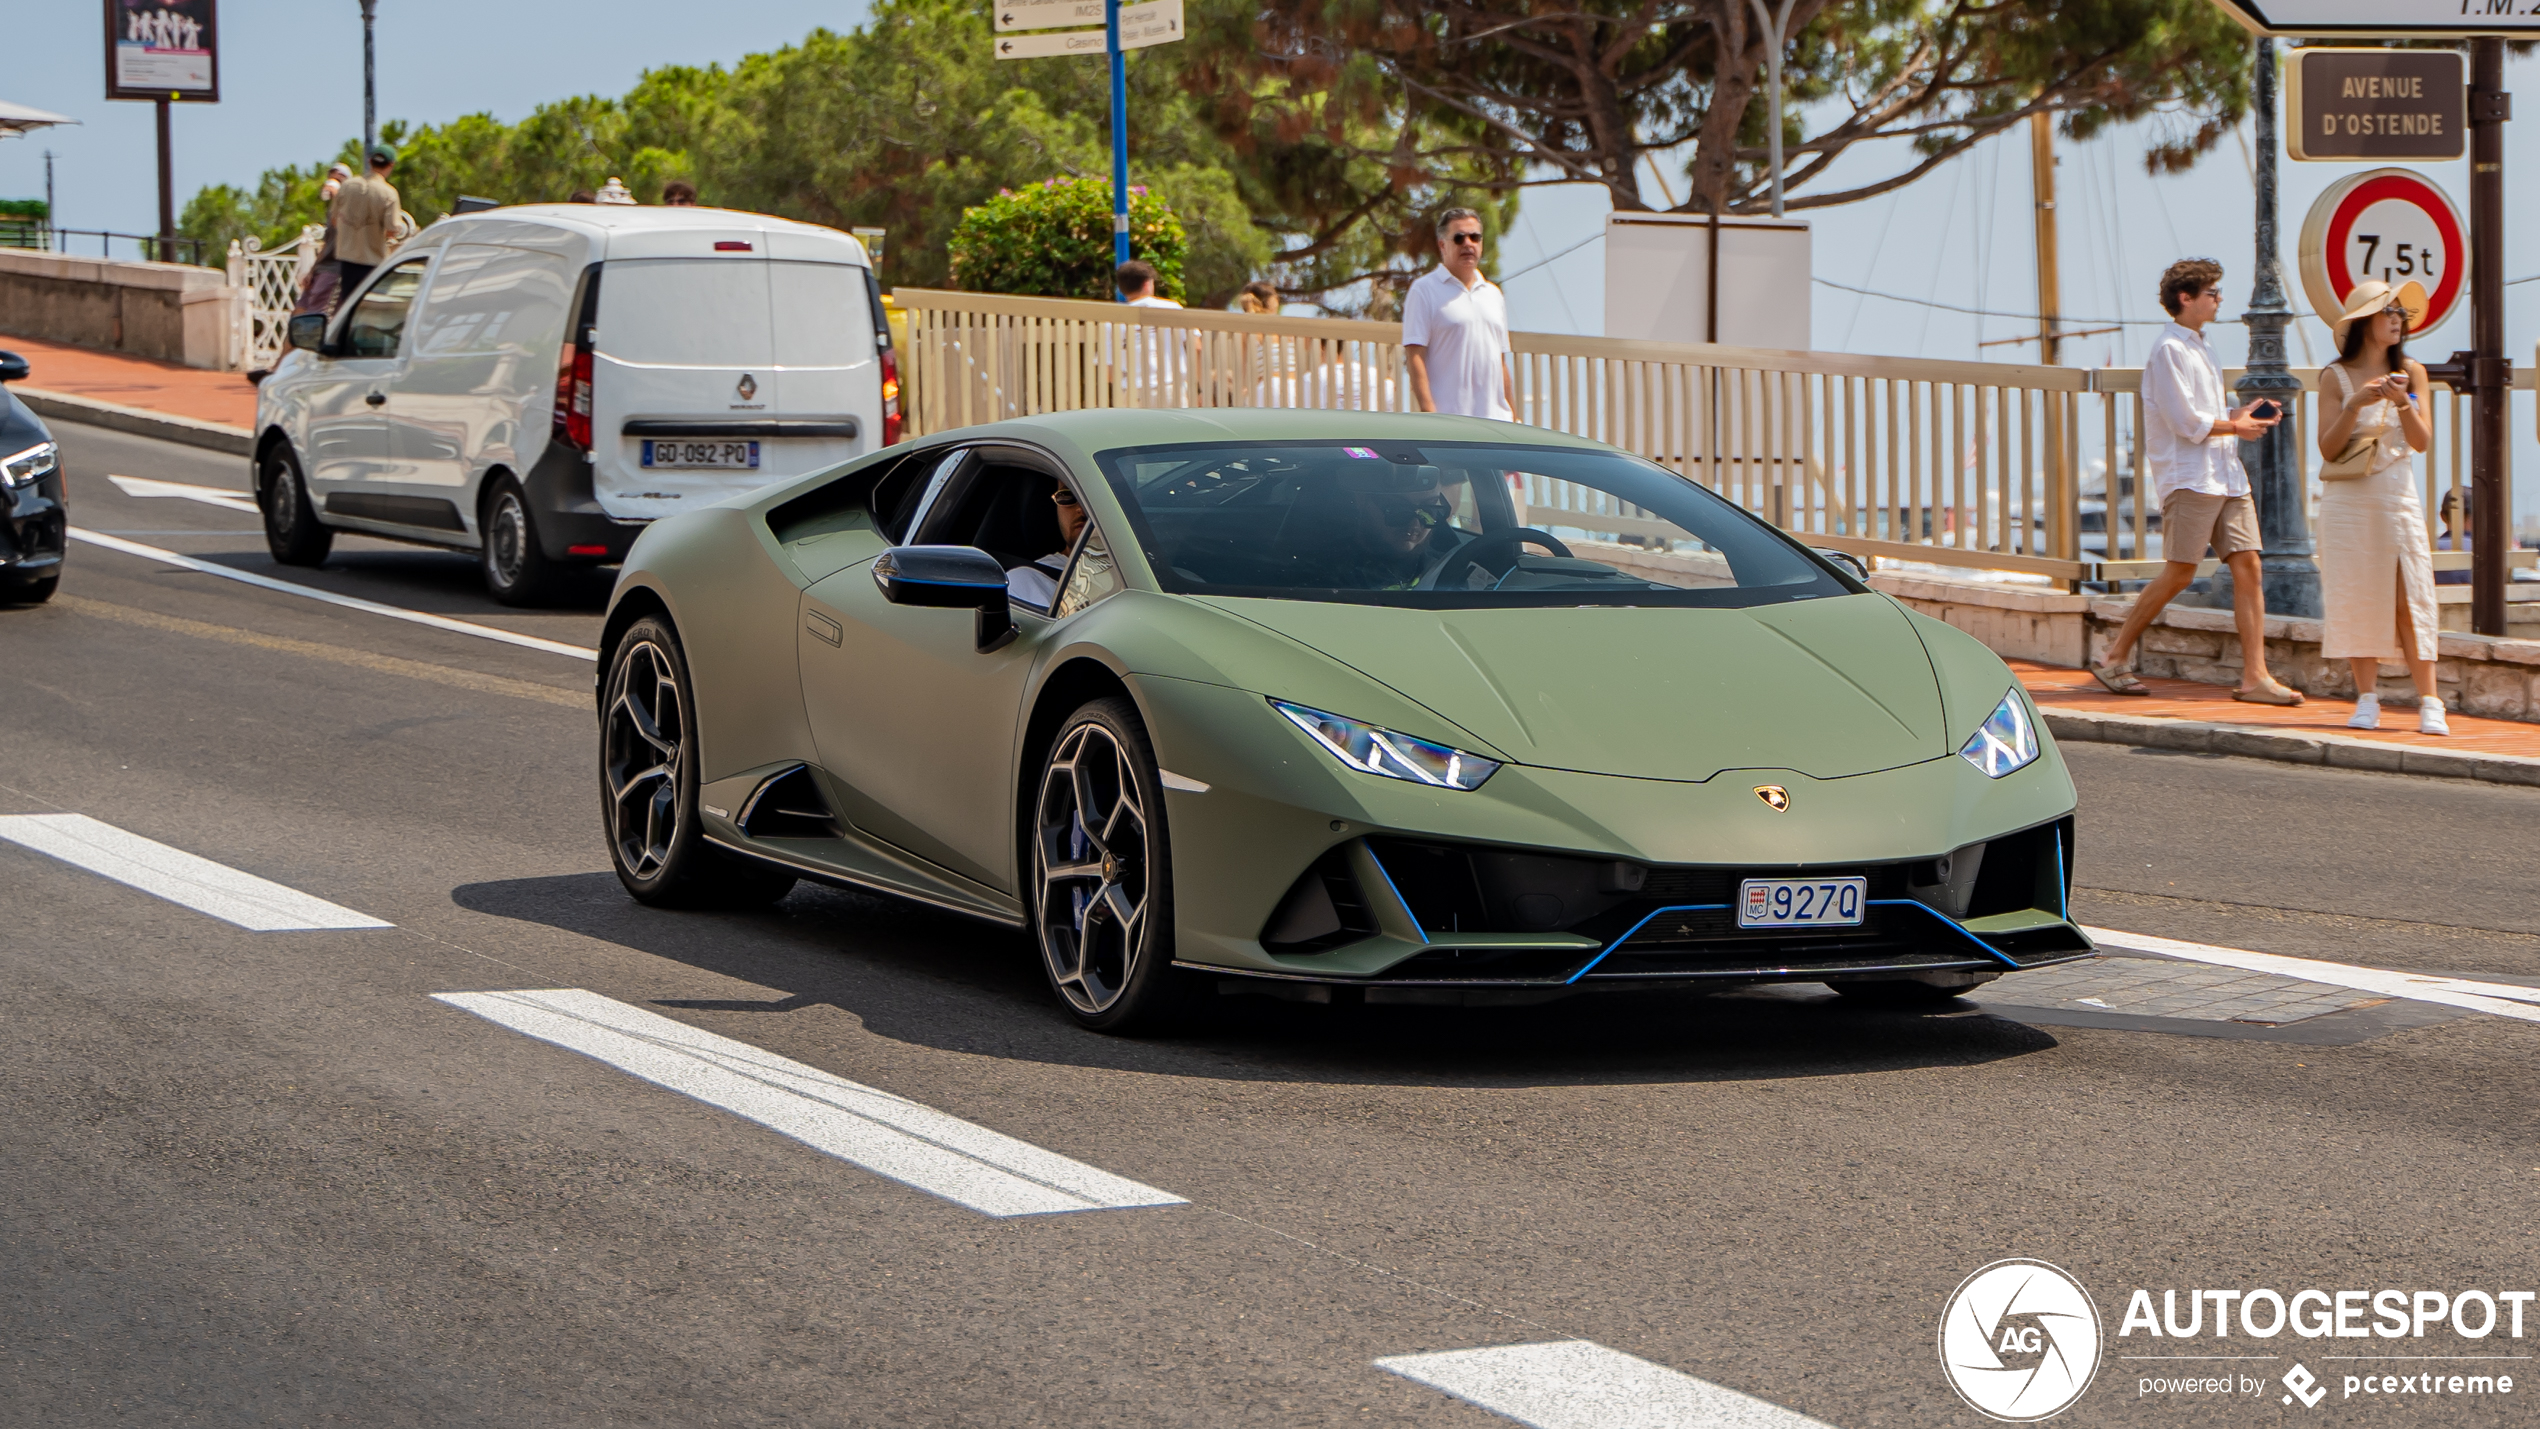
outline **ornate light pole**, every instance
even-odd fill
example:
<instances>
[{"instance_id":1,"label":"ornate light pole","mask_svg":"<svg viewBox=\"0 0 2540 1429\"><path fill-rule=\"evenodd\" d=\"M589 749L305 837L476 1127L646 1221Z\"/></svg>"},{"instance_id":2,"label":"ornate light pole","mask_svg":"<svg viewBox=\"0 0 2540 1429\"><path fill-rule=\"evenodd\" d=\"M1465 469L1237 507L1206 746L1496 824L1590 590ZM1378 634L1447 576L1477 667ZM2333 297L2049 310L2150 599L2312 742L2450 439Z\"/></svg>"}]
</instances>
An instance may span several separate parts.
<instances>
[{"instance_id":1,"label":"ornate light pole","mask_svg":"<svg viewBox=\"0 0 2540 1429\"><path fill-rule=\"evenodd\" d=\"M366 173L369 153L377 144L375 89L375 51L374 36L376 0L360 0L364 34L364 126L363 151L360 162L354 166L357 173Z\"/></svg>"},{"instance_id":2,"label":"ornate light pole","mask_svg":"<svg viewBox=\"0 0 2540 1429\"><path fill-rule=\"evenodd\" d=\"M2242 461L2250 476L2260 520L2266 610L2271 614L2316 618L2322 613L2319 576L2307 523L2307 467L2301 447L2302 435L2292 417L2302 390L2287 361L2284 331L2291 318L2278 261L2277 196L2277 68L2275 39L2259 39L2253 100L2256 203L2256 270L2245 320L2249 331L2246 370L2234 389L2244 401L2267 399L2277 403L2285 419L2258 440L2241 442Z\"/></svg>"}]
</instances>

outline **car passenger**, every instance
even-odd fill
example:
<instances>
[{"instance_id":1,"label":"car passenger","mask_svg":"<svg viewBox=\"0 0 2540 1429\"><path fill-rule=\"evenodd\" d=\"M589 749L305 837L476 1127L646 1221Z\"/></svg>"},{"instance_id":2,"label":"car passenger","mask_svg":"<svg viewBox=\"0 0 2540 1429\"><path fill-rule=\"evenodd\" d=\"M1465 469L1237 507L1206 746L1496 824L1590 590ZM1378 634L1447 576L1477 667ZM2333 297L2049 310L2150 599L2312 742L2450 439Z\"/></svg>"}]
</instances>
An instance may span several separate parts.
<instances>
[{"instance_id":1,"label":"car passenger","mask_svg":"<svg viewBox=\"0 0 2540 1429\"><path fill-rule=\"evenodd\" d=\"M1009 597L1048 611L1054 606L1058 579L1064 575L1067 561L1087 523L1087 517L1075 494L1066 485L1060 485L1051 494L1062 539L1058 549L1007 571Z\"/></svg>"}]
</instances>

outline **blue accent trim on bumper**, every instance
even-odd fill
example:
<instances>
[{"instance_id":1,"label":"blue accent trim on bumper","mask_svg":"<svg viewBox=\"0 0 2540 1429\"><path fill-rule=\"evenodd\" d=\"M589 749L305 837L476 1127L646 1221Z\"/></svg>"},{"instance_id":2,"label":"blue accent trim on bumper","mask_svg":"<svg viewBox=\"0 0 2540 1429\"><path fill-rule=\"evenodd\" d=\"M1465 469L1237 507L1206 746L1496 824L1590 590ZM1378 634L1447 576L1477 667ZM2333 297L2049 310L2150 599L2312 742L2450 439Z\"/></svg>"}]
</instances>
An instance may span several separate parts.
<instances>
[{"instance_id":1,"label":"blue accent trim on bumper","mask_svg":"<svg viewBox=\"0 0 2540 1429\"><path fill-rule=\"evenodd\" d=\"M1924 914L2008 969L2017 970L2022 966L2014 959L1965 928L1962 924L1926 904L1907 899L1867 900L1866 907L1891 907L1911 909ZM1562 982L1564 986L1576 983L1617 950L1651 920L1668 913L1699 911L1730 911L1735 905L1673 905L1653 910ZM2060 839L2057 855L2060 863Z\"/></svg>"}]
</instances>

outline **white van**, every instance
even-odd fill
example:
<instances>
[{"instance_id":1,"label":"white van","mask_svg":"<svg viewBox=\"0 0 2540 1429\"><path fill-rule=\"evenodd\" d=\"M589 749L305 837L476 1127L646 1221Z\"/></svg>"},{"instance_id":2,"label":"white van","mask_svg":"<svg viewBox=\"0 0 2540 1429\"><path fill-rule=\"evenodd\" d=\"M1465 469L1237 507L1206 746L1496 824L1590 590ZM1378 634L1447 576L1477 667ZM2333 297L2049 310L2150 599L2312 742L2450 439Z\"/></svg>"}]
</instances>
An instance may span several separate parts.
<instances>
[{"instance_id":1,"label":"white van","mask_svg":"<svg viewBox=\"0 0 2540 1429\"><path fill-rule=\"evenodd\" d=\"M292 320L290 353L259 386L254 481L274 559L295 566L322 563L338 530L480 551L488 589L509 605L547 597L562 566L618 562L648 521L845 460L900 437L899 382L878 288L861 244L842 232L765 216L704 208L541 205L486 210L433 223L343 297L332 322L313 314Z\"/></svg>"}]
</instances>

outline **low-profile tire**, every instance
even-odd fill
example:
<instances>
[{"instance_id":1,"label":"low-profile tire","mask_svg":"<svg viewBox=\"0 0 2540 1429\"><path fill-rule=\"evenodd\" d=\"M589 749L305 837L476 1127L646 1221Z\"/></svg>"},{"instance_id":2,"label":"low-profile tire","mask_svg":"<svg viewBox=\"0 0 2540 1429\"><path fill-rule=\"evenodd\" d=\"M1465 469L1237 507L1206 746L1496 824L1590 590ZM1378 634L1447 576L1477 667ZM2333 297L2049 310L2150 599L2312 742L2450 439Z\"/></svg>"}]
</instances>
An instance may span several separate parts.
<instances>
[{"instance_id":1,"label":"low-profile tire","mask_svg":"<svg viewBox=\"0 0 2540 1429\"><path fill-rule=\"evenodd\" d=\"M516 607L542 605L554 600L564 569L547 557L539 541L534 515L519 483L507 475L498 479L486 496L480 526L482 564L487 591L500 603Z\"/></svg>"},{"instance_id":2,"label":"low-profile tire","mask_svg":"<svg viewBox=\"0 0 2540 1429\"><path fill-rule=\"evenodd\" d=\"M1137 709L1126 698L1110 697L1084 704L1062 725L1037 771L1029 811L1031 848L1029 898L1031 929L1051 991L1074 1019L1087 1029L1121 1035L1152 1035L1179 1027L1193 1011L1193 976L1172 966L1174 925L1170 857L1158 764Z\"/></svg>"},{"instance_id":3,"label":"low-profile tire","mask_svg":"<svg viewBox=\"0 0 2540 1429\"><path fill-rule=\"evenodd\" d=\"M1878 979L1840 982L1831 985L1838 994L1850 1000L1873 1005L1902 1007L1939 1005L1954 1001L1974 991L1977 984L1960 987L1943 987L1912 979Z\"/></svg>"},{"instance_id":4,"label":"low-profile tire","mask_svg":"<svg viewBox=\"0 0 2540 1429\"><path fill-rule=\"evenodd\" d=\"M646 617L628 629L613 653L601 718L600 777L604 834L616 873L633 898L652 906L692 908L757 908L780 900L797 881L791 873L716 849L705 840L698 812L697 736L688 670L675 632L659 617Z\"/></svg>"},{"instance_id":5,"label":"low-profile tire","mask_svg":"<svg viewBox=\"0 0 2540 1429\"><path fill-rule=\"evenodd\" d=\"M309 498L305 477L292 447L279 441L264 454L259 504L270 553L278 564L313 568L322 564L330 553L334 531L322 525Z\"/></svg>"},{"instance_id":6,"label":"low-profile tire","mask_svg":"<svg viewBox=\"0 0 2540 1429\"><path fill-rule=\"evenodd\" d=\"M37 579L11 582L0 586L0 603L29 605L45 603L54 595L59 586L60 576L54 575Z\"/></svg>"}]
</instances>

